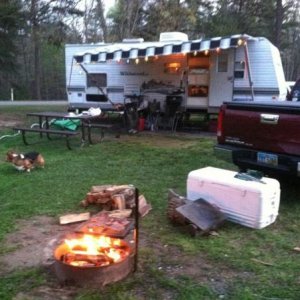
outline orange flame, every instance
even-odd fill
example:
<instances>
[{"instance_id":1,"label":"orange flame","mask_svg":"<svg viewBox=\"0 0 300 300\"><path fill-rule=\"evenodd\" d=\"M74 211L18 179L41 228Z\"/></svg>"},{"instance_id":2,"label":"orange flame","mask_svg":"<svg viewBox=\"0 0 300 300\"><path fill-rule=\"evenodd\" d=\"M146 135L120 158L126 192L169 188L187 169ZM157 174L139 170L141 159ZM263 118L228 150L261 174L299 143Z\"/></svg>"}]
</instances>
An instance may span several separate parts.
<instances>
[{"instance_id":1,"label":"orange flame","mask_svg":"<svg viewBox=\"0 0 300 300\"><path fill-rule=\"evenodd\" d=\"M103 255L107 257L114 263L119 262L123 260L128 256L130 251L128 246L124 241L120 239L112 238L105 236L95 236L87 234L74 238L65 239L65 243L68 248L68 253L91 256ZM80 265L80 261L74 261L69 264L75 265Z\"/></svg>"}]
</instances>

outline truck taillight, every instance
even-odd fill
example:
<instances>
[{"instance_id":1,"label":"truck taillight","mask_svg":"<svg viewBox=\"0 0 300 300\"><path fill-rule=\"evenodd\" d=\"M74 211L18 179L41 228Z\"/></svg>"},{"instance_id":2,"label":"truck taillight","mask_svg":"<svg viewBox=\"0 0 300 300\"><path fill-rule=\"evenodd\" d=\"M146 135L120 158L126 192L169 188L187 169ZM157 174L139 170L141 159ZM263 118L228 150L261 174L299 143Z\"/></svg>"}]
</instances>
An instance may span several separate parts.
<instances>
[{"instance_id":1,"label":"truck taillight","mask_svg":"<svg viewBox=\"0 0 300 300\"><path fill-rule=\"evenodd\" d=\"M225 114L223 106L221 106L218 117L217 132L217 136L218 138L222 137L223 133L223 126L224 112Z\"/></svg>"}]
</instances>

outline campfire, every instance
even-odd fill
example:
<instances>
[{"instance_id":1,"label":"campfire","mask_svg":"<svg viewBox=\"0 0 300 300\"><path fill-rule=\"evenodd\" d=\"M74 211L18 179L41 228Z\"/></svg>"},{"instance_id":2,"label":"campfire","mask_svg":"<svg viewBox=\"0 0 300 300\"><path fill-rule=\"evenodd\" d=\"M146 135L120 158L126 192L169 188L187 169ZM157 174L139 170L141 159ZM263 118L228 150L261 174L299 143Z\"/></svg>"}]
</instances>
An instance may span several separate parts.
<instances>
[{"instance_id":1,"label":"campfire","mask_svg":"<svg viewBox=\"0 0 300 300\"><path fill-rule=\"evenodd\" d=\"M86 221L80 224L71 232L60 241L54 251L54 271L60 283L84 286L100 287L123 279L128 275L137 269L138 246L139 216L145 215L152 207L147 203L143 195L139 195L138 190L132 186L127 185L117 186L107 185L105 186L93 186L85 201L87 205L92 204L98 204L101 211L92 216L86 213L78 215L67 215L60 218L61 224L67 224L71 222Z\"/></svg>"},{"instance_id":2,"label":"campfire","mask_svg":"<svg viewBox=\"0 0 300 300\"><path fill-rule=\"evenodd\" d=\"M130 253L130 248L124 240L109 237L105 236L101 236L86 234L77 234L65 239L63 243L56 249L55 257L65 264L78 267L98 267L107 266L114 263L118 263L124 260Z\"/></svg>"}]
</instances>

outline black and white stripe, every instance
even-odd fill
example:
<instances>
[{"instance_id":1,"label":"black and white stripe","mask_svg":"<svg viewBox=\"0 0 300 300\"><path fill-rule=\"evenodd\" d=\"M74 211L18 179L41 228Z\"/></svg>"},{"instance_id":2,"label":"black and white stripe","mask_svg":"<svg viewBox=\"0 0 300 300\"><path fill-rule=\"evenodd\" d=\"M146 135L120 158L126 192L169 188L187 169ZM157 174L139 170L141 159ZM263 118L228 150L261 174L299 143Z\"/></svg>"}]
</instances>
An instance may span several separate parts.
<instances>
[{"instance_id":1,"label":"black and white stripe","mask_svg":"<svg viewBox=\"0 0 300 300\"><path fill-rule=\"evenodd\" d=\"M186 41L178 41L150 42L128 43L107 44L95 49L95 48L86 51L82 53L75 54L74 57L77 63L89 63L104 62L110 60L115 60L115 61L149 57L158 55L168 55L182 53L202 52L219 49L225 49L234 48L239 46L252 37L245 34L236 35L206 39Z\"/></svg>"}]
</instances>

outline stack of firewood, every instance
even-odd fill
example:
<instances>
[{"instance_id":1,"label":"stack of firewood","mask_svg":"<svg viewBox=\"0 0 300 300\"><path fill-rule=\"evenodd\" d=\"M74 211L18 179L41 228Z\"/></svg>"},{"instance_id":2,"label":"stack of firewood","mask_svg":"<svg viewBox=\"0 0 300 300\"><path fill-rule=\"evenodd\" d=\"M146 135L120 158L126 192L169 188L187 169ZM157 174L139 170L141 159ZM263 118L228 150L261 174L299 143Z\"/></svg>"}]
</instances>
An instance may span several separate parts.
<instances>
[{"instance_id":1,"label":"stack of firewood","mask_svg":"<svg viewBox=\"0 0 300 300\"><path fill-rule=\"evenodd\" d=\"M102 185L98 186L92 186L90 190L86 195L85 199L80 202L81 206L86 207L92 204L98 206L104 210L118 210L133 209L135 206L135 188L131 185ZM147 202L144 196L140 195L138 200L139 208L139 212L141 216L145 215L150 211L151 207Z\"/></svg>"},{"instance_id":2,"label":"stack of firewood","mask_svg":"<svg viewBox=\"0 0 300 300\"><path fill-rule=\"evenodd\" d=\"M188 222L182 214L181 214L176 210L177 208L186 204L190 201L189 200L175 192L173 189L169 189L168 194L167 214L167 216L172 223L177 224L183 225L188 223Z\"/></svg>"}]
</instances>

